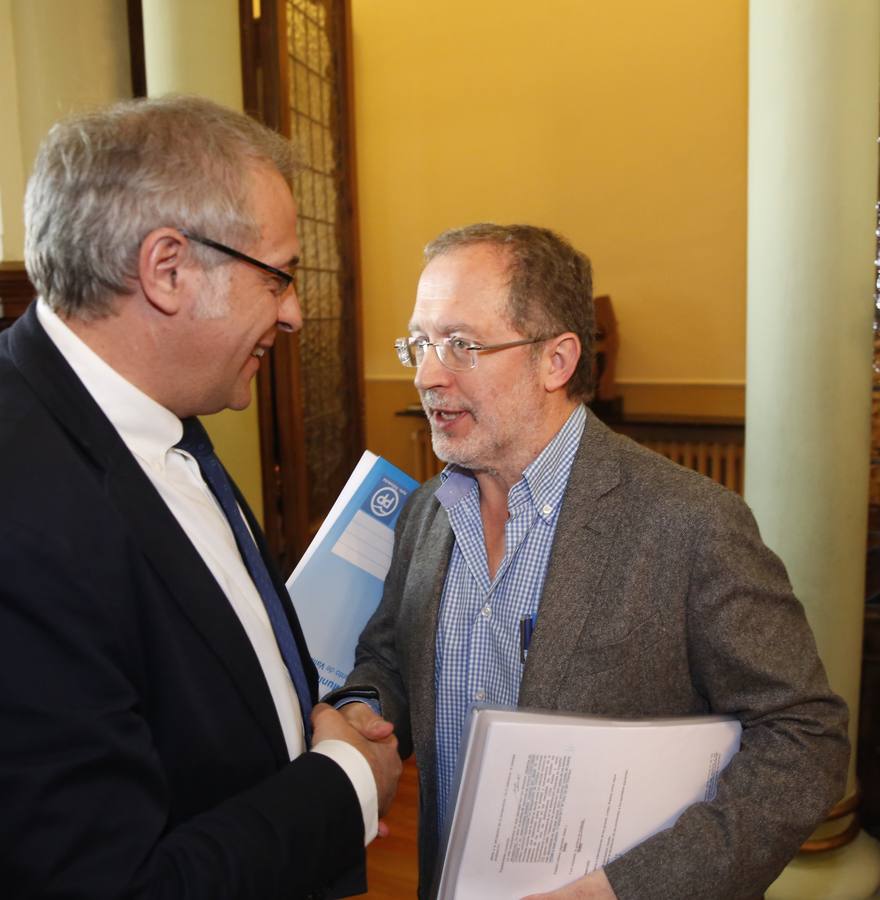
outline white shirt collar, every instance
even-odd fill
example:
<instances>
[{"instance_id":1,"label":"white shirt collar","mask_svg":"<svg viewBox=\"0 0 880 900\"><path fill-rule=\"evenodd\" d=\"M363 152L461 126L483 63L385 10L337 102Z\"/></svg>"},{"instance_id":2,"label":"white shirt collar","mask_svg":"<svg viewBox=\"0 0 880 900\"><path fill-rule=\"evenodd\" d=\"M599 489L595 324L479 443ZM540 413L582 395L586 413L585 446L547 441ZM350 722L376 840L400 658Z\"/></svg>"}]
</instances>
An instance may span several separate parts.
<instances>
[{"instance_id":1,"label":"white shirt collar","mask_svg":"<svg viewBox=\"0 0 880 900\"><path fill-rule=\"evenodd\" d=\"M164 471L166 454L182 437L182 424L178 417L130 383L100 357L65 324L43 299L39 297L36 309L37 317L44 330L113 425L133 454L152 467Z\"/></svg>"}]
</instances>

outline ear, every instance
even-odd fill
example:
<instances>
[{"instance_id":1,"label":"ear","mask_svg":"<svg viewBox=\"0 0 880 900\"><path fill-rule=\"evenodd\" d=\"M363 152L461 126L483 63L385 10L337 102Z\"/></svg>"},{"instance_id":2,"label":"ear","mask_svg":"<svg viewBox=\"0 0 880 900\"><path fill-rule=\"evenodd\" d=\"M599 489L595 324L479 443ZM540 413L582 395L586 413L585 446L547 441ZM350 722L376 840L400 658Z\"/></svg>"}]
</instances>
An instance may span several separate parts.
<instances>
[{"instance_id":1,"label":"ear","mask_svg":"<svg viewBox=\"0 0 880 900\"><path fill-rule=\"evenodd\" d=\"M574 372L581 355L581 342L577 335L571 332L567 332L556 336L546 342L544 354L545 364L544 388L549 393L563 389L571 378Z\"/></svg>"},{"instance_id":2,"label":"ear","mask_svg":"<svg viewBox=\"0 0 880 900\"><path fill-rule=\"evenodd\" d=\"M187 240L176 229L164 227L150 232L141 243L138 260L138 277L145 297L154 308L165 315L176 315L185 301L184 289L193 275Z\"/></svg>"}]
</instances>

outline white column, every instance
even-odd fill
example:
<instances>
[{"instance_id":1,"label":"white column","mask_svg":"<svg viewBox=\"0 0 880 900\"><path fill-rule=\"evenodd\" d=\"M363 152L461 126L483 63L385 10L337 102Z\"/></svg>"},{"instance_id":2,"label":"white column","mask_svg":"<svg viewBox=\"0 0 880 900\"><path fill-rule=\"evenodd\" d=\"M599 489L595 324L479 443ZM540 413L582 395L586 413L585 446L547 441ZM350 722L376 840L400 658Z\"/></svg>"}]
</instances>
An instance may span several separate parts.
<instances>
[{"instance_id":1,"label":"white column","mask_svg":"<svg viewBox=\"0 0 880 900\"><path fill-rule=\"evenodd\" d=\"M152 97L168 93L198 94L237 110L243 109L239 14L237 0L142 0L147 93ZM263 519L263 505L258 410L254 391L254 401L241 413L227 411L204 417L203 421L220 456L244 494L258 519Z\"/></svg>"},{"instance_id":2,"label":"white column","mask_svg":"<svg viewBox=\"0 0 880 900\"><path fill-rule=\"evenodd\" d=\"M240 44L239 9L235 0L142 0L147 88L149 96L159 96L169 92L198 94L238 110L243 109Z\"/></svg>"},{"instance_id":3,"label":"white column","mask_svg":"<svg viewBox=\"0 0 880 900\"><path fill-rule=\"evenodd\" d=\"M851 712L850 738L856 744L863 616L868 495L874 254L874 206L877 194L878 77L880 73L880 7L875 0L754 0L750 3L748 289L746 441L746 498L756 514L765 541L782 557L812 625L832 685L848 702ZM880 849L862 832L847 846L815 855L800 854L767 893L768 899L870 898L880 883ZM823 824L816 837L830 837L847 829L851 816ZM855 791L854 757L850 767L847 798Z\"/></svg>"}]
</instances>

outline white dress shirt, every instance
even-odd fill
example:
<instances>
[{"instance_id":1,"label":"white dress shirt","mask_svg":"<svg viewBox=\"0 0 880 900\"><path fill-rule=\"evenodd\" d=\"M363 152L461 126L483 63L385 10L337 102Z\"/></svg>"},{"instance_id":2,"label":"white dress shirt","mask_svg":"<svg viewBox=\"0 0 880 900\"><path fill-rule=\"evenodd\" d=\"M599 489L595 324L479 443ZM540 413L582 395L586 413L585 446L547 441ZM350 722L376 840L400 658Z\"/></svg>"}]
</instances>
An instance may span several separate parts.
<instances>
[{"instance_id":1,"label":"white dress shirt","mask_svg":"<svg viewBox=\"0 0 880 900\"><path fill-rule=\"evenodd\" d=\"M180 419L122 377L74 333L40 298L36 307L40 324L122 438L205 562L238 617L254 649L269 688L278 715L290 760L305 751L300 705L291 678L282 657L264 605L242 559L231 528L217 500L204 481L196 461L187 452L174 448L184 432ZM377 790L370 766L361 753L345 741L323 740L312 747L312 752L322 753L337 762L349 776L360 802L365 828L365 845L376 836L378 817Z\"/></svg>"}]
</instances>

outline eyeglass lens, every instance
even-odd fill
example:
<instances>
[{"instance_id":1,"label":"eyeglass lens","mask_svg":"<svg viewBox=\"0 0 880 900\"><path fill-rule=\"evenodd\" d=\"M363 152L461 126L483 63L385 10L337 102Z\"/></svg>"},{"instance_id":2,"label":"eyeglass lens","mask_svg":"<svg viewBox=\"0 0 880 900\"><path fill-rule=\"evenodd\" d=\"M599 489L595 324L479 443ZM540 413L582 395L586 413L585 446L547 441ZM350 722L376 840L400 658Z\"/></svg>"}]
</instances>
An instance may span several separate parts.
<instances>
[{"instance_id":1,"label":"eyeglass lens","mask_svg":"<svg viewBox=\"0 0 880 900\"><path fill-rule=\"evenodd\" d=\"M423 340L408 340L400 347L399 352L402 361L412 367L417 367L422 364L428 347L434 347L440 361L443 365L452 370L465 370L475 367L475 352L462 343L460 339L449 338L436 342L430 342Z\"/></svg>"}]
</instances>

